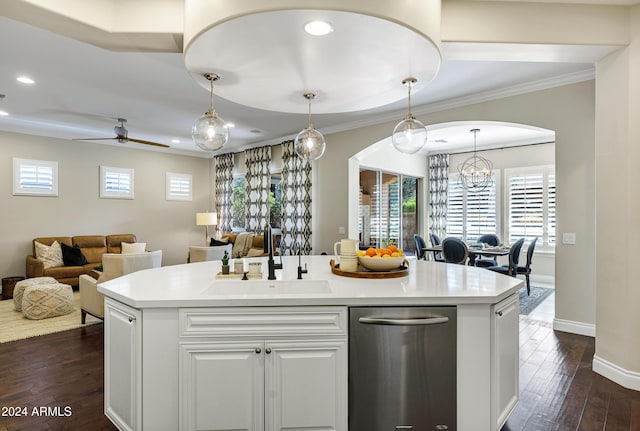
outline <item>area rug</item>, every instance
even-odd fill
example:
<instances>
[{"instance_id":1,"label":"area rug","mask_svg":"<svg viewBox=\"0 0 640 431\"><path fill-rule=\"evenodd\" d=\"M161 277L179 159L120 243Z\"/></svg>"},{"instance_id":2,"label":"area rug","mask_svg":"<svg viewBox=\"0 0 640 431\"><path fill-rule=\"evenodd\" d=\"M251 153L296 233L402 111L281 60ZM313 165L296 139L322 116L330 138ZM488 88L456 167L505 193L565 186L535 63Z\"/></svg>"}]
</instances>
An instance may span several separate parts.
<instances>
[{"instance_id":1,"label":"area rug","mask_svg":"<svg viewBox=\"0 0 640 431\"><path fill-rule=\"evenodd\" d=\"M13 300L9 299L0 301L0 343L4 343L17 340L73 329L102 322L103 321L87 314L86 325L81 325L80 298L79 292L74 291L74 312L65 316L61 316L40 320L30 320L23 317L22 313L14 310Z\"/></svg>"},{"instance_id":2,"label":"area rug","mask_svg":"<svg viewBox=\"0 0 640 431\"><path fill-rule=\"evenodd\" d=\"M553 293L554 289L534 286L531 286L531 291L529 296L527 296L527 292L526 287L521 288L519 292L520 310L520 314L524 315L528 315L532 311L546 299L549 295Z\"/></svg>"}]
</instances>

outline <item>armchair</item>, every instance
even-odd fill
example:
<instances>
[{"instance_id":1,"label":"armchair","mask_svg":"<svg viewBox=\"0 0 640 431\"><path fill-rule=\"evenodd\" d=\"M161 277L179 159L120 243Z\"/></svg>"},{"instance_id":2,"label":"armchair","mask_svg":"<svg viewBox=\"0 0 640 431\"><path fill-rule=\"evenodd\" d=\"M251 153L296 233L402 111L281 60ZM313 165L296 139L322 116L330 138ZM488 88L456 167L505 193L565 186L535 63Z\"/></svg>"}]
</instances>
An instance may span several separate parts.
<instances>
[{"instance_id":1,"label":"armchair","mask_svg":"<svg viewBox=\"0 0 640 431\"><path fill-rule=\"evenodd\" d=\"M86 314L90 314L100 319L104 319L104 296L97 291L97 284L134 272L145 269L161 267L162 258L162 250L140 253L122 254L104 253L102 259L103 271L97 280L85 274L81 275L79 279L79 283L81 314L81 322L84 324L86 320Z\"/></svg>"}]
</instances>

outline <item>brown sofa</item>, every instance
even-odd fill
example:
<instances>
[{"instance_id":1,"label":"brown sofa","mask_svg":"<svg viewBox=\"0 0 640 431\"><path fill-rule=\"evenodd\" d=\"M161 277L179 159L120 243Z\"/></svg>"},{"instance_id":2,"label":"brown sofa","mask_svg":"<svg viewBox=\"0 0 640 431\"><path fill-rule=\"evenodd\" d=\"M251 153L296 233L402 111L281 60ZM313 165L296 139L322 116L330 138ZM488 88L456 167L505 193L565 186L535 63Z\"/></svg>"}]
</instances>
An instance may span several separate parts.
<instances>
[{"instance_id":1,"label":"brown sofa","mask_svg":"<svg viewBox=\"0 0 640 431\"><path fill-rule=\"evenodd\" d=\"M79 276L82 274L96 275L93 269L102 264L102 255L105 253L121 253L121 242L132 243L136 242L136 236L133 234L116 234L112 235L88 235L68 237L45 237L35 238L32 243L32 255L26 256L26 278L49 276L55 278L58 282L74 286L78 286L79 282ZM64 266L49 268L45 269L42 261L35 258L35 241L46 245L50 245L55 241L65 244L69 246L78 246L85 257L88 263L82 266Z\"/></svg>"}]
</instances>

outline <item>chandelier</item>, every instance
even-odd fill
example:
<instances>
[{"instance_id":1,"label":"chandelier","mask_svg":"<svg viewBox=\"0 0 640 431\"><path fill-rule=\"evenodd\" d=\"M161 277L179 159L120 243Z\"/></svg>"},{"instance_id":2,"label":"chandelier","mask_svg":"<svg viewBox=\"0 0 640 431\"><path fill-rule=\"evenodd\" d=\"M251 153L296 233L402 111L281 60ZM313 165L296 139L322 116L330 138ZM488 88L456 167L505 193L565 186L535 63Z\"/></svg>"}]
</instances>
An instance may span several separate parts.
<instances>
[{"instance_id":1,"label":"chandelier","mask_svg":"<svg viewBox=\"0 0 640 431\"><path fill-rule=\"evenodd\" d=\"M490 187L493 183L492 173L493 165L491 161L481 156L477 155L477 151L476 147L477 143L477 134L481 130L476 128L469 131L474 134L474 147L473 154L458 166L458 169L460 180L464 188L471 192L478 192Z\"/></svg>"}]
</instances>

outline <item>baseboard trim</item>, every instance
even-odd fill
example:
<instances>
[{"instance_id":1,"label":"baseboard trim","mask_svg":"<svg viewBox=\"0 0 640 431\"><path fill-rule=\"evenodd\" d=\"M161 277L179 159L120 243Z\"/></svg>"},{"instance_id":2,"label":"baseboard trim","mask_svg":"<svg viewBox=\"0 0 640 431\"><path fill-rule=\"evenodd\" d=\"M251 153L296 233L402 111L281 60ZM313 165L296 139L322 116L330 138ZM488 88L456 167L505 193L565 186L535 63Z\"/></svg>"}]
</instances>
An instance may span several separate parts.
<instances>
[{"instance_id":1,"label":"baseboard trim","mask_svg":"<svg viewBox=\"0 0 640 431\"><path fill-rule=\"evenodd\" d=\"M572 321L561 319L555 318L553 324L553 328L558 331L567 332L579 335L594 337L596 333L594 324L589 324L581 322Z\"/></svg>"},{"instance_id":2,"label":"baseboard trim","mask_svg":"<svg viewBox=\"0 0 640 431\"><path fill-rule=\"evenodd\" d=\"M594 355L593 360L593 365L592 367L593 371L622 386L631 390L640 391L640 373L627 370L606 360Z\"/></svg>"}]
</instances>

